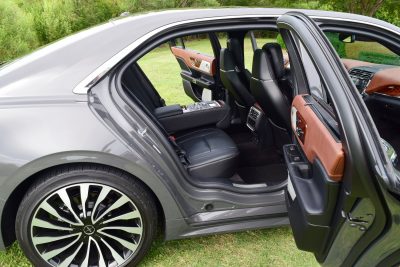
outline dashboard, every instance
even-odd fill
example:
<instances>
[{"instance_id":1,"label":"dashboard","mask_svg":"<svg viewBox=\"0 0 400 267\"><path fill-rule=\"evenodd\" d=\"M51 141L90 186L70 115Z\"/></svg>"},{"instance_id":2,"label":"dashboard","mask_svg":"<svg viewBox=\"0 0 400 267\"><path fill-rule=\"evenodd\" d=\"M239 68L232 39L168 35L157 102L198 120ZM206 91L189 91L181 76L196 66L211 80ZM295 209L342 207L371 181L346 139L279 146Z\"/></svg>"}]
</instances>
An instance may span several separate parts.
<instances>
[{"instance_id":1,"label":"dashboard","mask_svg":"<svg viewBox=\"0 0 400 267\"><path fill-rule=\"evenodd\" d=\"M376 93L383 94L388 96L400 98L400 66L377 64L361 61L349 59L342 59L342 61L349 73L349 74L360 93L365 93L369 95Z\"/></svg>"}]
</instances>

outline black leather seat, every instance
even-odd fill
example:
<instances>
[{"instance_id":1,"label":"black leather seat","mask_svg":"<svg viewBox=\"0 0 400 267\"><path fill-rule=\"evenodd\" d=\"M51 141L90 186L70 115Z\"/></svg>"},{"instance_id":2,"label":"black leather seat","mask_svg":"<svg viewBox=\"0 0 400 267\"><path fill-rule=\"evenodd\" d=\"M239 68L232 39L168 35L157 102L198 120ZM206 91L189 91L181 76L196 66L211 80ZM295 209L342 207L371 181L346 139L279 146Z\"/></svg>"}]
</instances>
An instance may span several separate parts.
<instances>
[{"instance_id":1,"label":"black leather seat","mask_svg":"<svg viewBox=\"0 0 400 267\"><path fill-rule=\"evenodd\" d=\"M272 125L276 144L279 148L282 145L290 142L290 110L291 104L280 88L278 79L273 66L273 61L271 58L271 52L268 45L264 45L262 49L257 49L254 53L252 75L250 88L252 93L268 118Z\"/></svg>"},{"instance_id":2,"label":"black leather seat","mask_svg":"<svg viewBox=\"0 0 400 267\"><path fill-rule=\"evenodd\" d=\"M243 107L248 109L256 102L249 90L251 74L248 70L245 69L244 62L244 58L242 46L238 39L234 38L230 38L227 42L227 48L222 48L220 54L220 74L221 80L224 86L234 98L237 104Z\"/></svg>"},{"instance_id":3,"label":"black leather seat","mask_svg":"<svg viewBox=\"0 0 400 267\"><path fill-rule=\"evenodd\" d=\"M271 62L274 73L279 85L279 87L287 99L290 104L293 99L293 91L289 71L285 69L285 65L281 45L277 43L266 43L263 49L266 51L267 55Z\"/></svg>"},{"instance_id":4,"label":"black leather seat","mask_svg":"<svg viewBox=\"0 0 400 267\"><path fill-rule=\"evenodd\" d=\"M203 129L185 134L176 138L176 142L181 149L185 151L187 160L189 161L188 170L192 176L200 178L227 178L232 177L236 170L235 166L238 158L239 152L237 147L230 137L226 133L221 130L213 128Z\"/></svg>"},{"instance_id":5,"label":"black leather seat","mask_svg":"<svg viewBox=\"0 0 400 267\"><path fill-rule=\"evenodd\" d=\"M122 84L129 95L144 111L171 142L178 155L185 155L188 162L187 169L189 173L197 178L230 178L236 171L236 162L239 152L237 147L230 137L224 131L214 128L190 131L183 135L176 137L175 142L169 135L163 126L158 120L154 113L154 110L164 105L162 99L148 81L137 65L131 65L123 75L122 80Z\"/></svg>"},{"instance_id":6,"label":"black leather seat","mask_svg":"<svg viewBox=\"0 0 400 267\"><path fill-rule=\"evenodd\" d=\"M251 84L250 88L252 93L261 107L268 117L275 125L285 129L290 129L290 103L285 95L280 88L278 80L273 67L273 63L270 56L267 43L262 49L257 49L254 54Z\"/></svg>"}]
</instances>

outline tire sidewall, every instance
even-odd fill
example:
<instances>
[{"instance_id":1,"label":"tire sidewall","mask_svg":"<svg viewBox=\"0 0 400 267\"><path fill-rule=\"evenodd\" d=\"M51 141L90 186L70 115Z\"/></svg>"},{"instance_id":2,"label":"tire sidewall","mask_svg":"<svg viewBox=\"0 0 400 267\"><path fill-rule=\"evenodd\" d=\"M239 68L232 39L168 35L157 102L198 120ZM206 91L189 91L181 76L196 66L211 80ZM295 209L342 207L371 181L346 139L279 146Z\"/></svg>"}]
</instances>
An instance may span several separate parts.
<instances>
[{"instance_id":1,"label":"tire sidewall","mask_svg":"<svg viewBox=\"0 0 400 267\"><path fill-rule=\"evenodd\" d=\"M136 266L147 252L155 235L157 228L157 217L155 205L151 198L151 195L147 192L147 188L137 181L124 177L119 176L114 173L105 172L96 170L81 170L66 173L62 173L44 180L33 186L29 192L24 198L17 212L16 225L16 236L24 253L32 262L36 266L52 266L42 259L36 250L32 242L31 235L31 222L38 206L49 196L59 189L81 183L94 183L109 186L123 193L131 199L141 214L143 231L139 246L131 257L130 261L121 266Z\"/></svg>"}]
</instances>

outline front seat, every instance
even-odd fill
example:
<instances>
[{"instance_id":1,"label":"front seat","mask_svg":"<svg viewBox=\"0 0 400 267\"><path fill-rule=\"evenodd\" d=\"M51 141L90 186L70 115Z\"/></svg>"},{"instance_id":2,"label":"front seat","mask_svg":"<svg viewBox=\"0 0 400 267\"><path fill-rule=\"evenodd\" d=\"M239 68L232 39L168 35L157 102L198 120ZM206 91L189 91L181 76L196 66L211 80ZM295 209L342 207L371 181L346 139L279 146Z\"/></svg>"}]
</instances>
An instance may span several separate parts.
<instances>
[{"instance_id":1,"label":"front seat","mask_svg":"<svg viewBox=\"0 0 400 267\"><path fill-rule=\"evenodd\" d=\"M293 99L293 93L292 84L290 78L289 71L285 69L284 56L283 58L282 48L280 44L276 43L266 43L263 49L266 51L267 55L271 62L274 73L279 85L279 87L287 99L290 104Z\"/></svg>"},{"instance_id":2,"label":"front seat","mask_svg":"<svg viewBox=\"0 0 400 267\"><path fill-rule=\"evenodd\" d=\"M290 110L291 104L290 102L280 88L278 78L281 74L275 72L273 61L272 59L275 55L271 56L271 50L269 44L265 44L262 49L257 49L254 53L252 73L252 77L250 86L250 90L257 102L272 124L276 143L279 146L290 142Z\"/></svg>"},{"instance_id":3,"label":"front seat","mask_svg":"<svg viewBox=\"0 0 400 267\"><path fill-rule=\"evenodd\" d=\"M222 48L220 54L220 74L221 80L224 86L228 91L241 111L245 118L249 109L255 102L255 100L249 90L250 85L250 81L251 75L249 71L245 69L244 64L244 58L242 46L240 42L237 38L230 38L227 42L227 48Z\"/></svg>"}]
</instances>

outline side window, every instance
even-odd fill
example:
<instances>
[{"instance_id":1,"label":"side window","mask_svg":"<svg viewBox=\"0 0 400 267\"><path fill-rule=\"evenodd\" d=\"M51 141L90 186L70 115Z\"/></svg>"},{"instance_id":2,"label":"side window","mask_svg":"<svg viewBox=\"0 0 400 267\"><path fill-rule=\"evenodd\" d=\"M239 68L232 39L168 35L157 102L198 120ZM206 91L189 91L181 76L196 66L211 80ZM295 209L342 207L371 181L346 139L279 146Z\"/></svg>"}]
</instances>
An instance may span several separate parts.
<instances>
[{"instance_id":1,"label":"side window","mask_svg":"<svg viewBox=\"0 0 400 267\"><path fill-rule=\"evenodd\" d=\"M182 83L181 72L181 68L175 57L171 51L170 46L183 47L187 50L192 50L200 53L204 55L214 56L214 54L209 36L208 34L197 34L195 35L185 36L181 38L177 38L171 43L166 43L154 49L138 60L138 64L159 94L165 100L166 105L179 104L184 105L193 103L193 101L185 92Z\"/></svg>"},{"instance_id":2,"label":"side window","mask_svg":"<svg viewBox=\"0 0 400 267\"><path fill-rule=\"evenodd\" d=\"M301 41L297 38L295 38L298 48L299 52L302 62L307 77L307 81L309 86L310 94L317 98L322 100L326 103L328 103L328 100L326 91L321 80L320 75L316 68L314 63L308 52Z\"/></svg>"},{"instance_id":3,"label":"side window","mask_svg":"<svg viewBox=\"0 0 400 267\"><path fill-rule=\"evenodd\" d=\"M341 58L358 60L373 63L380 64L393 65L400 66L400 56L392 51L387 47L376 40L370 38L365 36L359 35L342 33L334 32L325 32L325 34Z\"/></svg>"},{"instance_id":4,"label":"side window","mask_svg":"<svg viewBox=\"0 0 400 267\"><path fill-rule=\"evenodd\" d=\"M216 35L220 44L221 48L226 48L227 46L227 44L228 36L226 32L216 32Z\"/></svg>"},{"instance_id":5,"label":"side window","mask_svg":"<svg viewBox=\"0 0 400 267\"><path fill-rule=\"evenodd\" d=\"M186 36L182 38L184 43L185 49L188 49L196 51L206 55L214 56L214 54L210 39L208 34L198 34L194 35Z\"/></svg>"},{"instance_id":6,"label":"side window","mask_svg":"<svg viewBox=\"0 0 400 267\"><path fill-rule=\"evenodd\" d=\"M182 81L180 74L181 70L177 61L171 52L167 42L152 50L139 59L137 63L160 95L165 101L167 105L176 104L188 104L194 102L183 92Z\"/></svg>"},{"instance_id":7,"label":"side window","mask_svg":"<svg viewBox=\"0 0 400 267\"><path fill-rule=\"evenodd\" d=\"M248 32L245 37L244 40L244 48L243 46L244 52L244 60L245 68L251 72L252 70L253 57L254 53L252 42L251 32ZM253 32L254 34L254 31Z\"/></svg>"}]
</instances>

